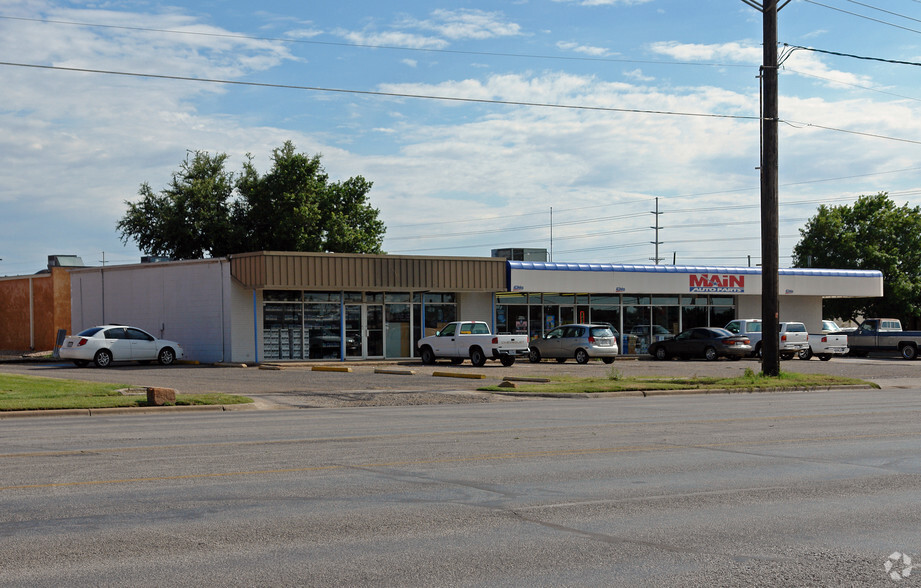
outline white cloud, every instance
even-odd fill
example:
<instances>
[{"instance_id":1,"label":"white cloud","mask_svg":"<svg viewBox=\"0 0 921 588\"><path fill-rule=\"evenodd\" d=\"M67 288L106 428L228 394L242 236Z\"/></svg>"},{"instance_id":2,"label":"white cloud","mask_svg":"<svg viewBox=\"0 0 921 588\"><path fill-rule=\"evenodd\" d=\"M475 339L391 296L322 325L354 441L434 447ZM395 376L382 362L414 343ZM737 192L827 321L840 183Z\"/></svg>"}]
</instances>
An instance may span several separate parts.
<instances>
[{"instance_id":1,"label":"white cloud","mask_svg":"<svg viewBox=\"0 0 921 588\"><path fill-rule=\"evenodd\" d=\"M635 80L639 82L653 82L656 78L651 76L645 75L641 69L635 69L635 70L623 72L623 75L628 78Z\"/></svg>"},{"instance_id":2,"label":"white cloud","mask_svg":"<svg viewBox=\"0 0 921 588\"><path fill-rule=\"evenodd\" d=\"M507 21L502 13L468 9L459 9L455 10L437 9L432 12L430 18L422 20L406 19L401 25L408 27L414 27L435 32L442 36L452 40L471 39L480 40L499 37L517 36L522 34L521 27L517 24Z\"/></svg>"},{"instance_id":3,"label":"white cloud","mask_svg":"<svg viewBox=\"0 0 921 588\"><path fill-rule=\"evenodd\" d=\"M573 42L567 42L561 41L556 44L559 49L566 51L572 51L574 52L597 57L605 56L609 54L608 49L601 47L596 47L583 45Z\"/></svg>"},{"instance_id":4,"label":"white cloud","mask_svg":"<svg viewBox=\"0 0 921 588\"><path fill-rule=\"evenodd\" d=\"M415 49L441 49L448 46L448 42L443 39L398 31L373 32L369 31L350 31L338 29L332 33L353 43L361 45L405 47Z\"/></svg>"},{"instance_id":5,"label":"white cloud","mask_svg":"<svg viewBox=\"0 0 921 588\"><path fill-rule=\"evenodd\" d=\"M717 44L697 44L669 41L667 42L657 42L650 44L650 50L656 53L667 56L679 61L727 61L735 63L750 63L759 64L762 60L762 49L758 44L733 42Z\"/></svg>"}]
</instances>

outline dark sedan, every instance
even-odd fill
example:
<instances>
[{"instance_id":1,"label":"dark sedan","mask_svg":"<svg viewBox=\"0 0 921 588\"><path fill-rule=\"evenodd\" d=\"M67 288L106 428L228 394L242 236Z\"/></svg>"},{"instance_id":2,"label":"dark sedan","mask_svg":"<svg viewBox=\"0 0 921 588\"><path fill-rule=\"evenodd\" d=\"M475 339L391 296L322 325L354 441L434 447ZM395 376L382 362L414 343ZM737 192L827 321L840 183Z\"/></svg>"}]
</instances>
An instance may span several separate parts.
<instances>
[{"instance_id":1,"label":"dark sedan","mask_svg":"<svg viewBox=\"0 0 921 588\"><path fill-rule=\"evenodd\" d=\"M734 334L723 328L695 327L682 332L675 337L655 342L649 346L648 353L660 361L676 357L684 359L691 358L704 358L710 362L724 356L735 361L751 354L752 348L748 337Z\"/></svg>"}]
</instances>

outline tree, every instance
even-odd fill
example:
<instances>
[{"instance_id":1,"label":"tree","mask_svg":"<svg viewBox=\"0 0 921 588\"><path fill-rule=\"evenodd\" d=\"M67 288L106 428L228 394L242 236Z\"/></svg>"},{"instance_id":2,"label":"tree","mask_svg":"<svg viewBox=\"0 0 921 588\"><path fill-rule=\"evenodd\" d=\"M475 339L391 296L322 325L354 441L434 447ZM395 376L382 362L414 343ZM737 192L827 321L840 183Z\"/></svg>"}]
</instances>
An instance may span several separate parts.
<instances>
[{"instance_id":1,"label":"tree","mask_svg":"<svg viewBox=\"0 0 921 588\"><path fill-rule=\"evenodd\" d=\"M212 155L197 150L190 158L188 154L179 171L173 173L169 187L156 194L145 181L138 192L142 199L136 203L127 202L128 210L117 226L124 243L131 237L145 253L182 259L202 258L207 253L214 257L229 254L232 237L229 200L234 190L233 176L224 172L225 154Z\"/></svg>"},{"instance_id":2,"label":"tree","mask_svg":"<svg viewBox=\"0 0 921 588\"><path fill-rule=\"evenodd\" d=\"M850 320L863 316L879 316L899 318L906 322L915 322L921 315L921 207L909 208L907 203L899 207L889 198L887 193L882 192L873 196L861 195L853 206L820 206L816 215L800 231L801 239L793 249L793 267L879 270L883 273L884 296L880 298L852 299L825 299L825 315Z\"/></svg>"},{"instance_id":3,"label":"tree","mask_svg":"<svg viewBox=\"0 0 921 588\"><path fill-rule=\"evenodd\" d=\"M331 184L318 155L311 157L296 152L294 145L289 141L273 151L273 167L266 175L259 175L249 154L238 177L224 171L227 154L212 156L204 152L197 152L183 163L167 189L155 195L147 183L142 184L139 203L127 202L129 210L117 226L124 243L133 238L142 251L156 255L167 255L181 260L260 250L380 253L386 227L378 217L379 211L369 205L368 196L372 183L359 176Z\"/></svg>"}]
</instances>

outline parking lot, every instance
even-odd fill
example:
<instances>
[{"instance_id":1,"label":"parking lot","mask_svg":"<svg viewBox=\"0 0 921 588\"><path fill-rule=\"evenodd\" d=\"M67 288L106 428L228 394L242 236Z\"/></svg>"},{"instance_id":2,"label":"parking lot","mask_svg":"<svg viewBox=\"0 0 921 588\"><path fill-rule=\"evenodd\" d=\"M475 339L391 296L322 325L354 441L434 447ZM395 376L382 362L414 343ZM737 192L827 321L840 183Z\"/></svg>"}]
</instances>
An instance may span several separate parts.
<instances>
[{"instance_id":1,"label":"parking lot","mask_svg":"<svg viewBox=\"0 0 921 588\"><path fill-rule=\"evenodd\" d=\"M0 363L0 371L48 377L117 383L129 386L159 386L172 388L181 393L225 392L253 397L261 408L284 407L309 408L376 405L470 403L508 401L515 398L477 392L478 387L496 384L506 377L545 377L555 375L598 377L623 376L678 377L742 375L746 369L760 372L760 363L755 359L707 361L656 361L646 357L617 359L611 366L595 360L585 365L547 361L535 364L520 360L509 368L491 360L478 369L468 362L456 366L444 361L429 367L416 360L370 362L282 363L251 367L218 367L207 365L144 366L128 363L102 369L92 367L78 368L69 363ZM796 359L782 362L780 369L791 372L829 374L865 379L886 388L906 388L916 383L921 372L921 361L908 361L894 357L848 358L824 362L816 360L804 361ZM315 371L313 367L351 368L350 372ZM484 376L479 378L444 376L439 374L459 376ZM383 370L401 373L377 373Z\"/></svg>"}]
</instances>

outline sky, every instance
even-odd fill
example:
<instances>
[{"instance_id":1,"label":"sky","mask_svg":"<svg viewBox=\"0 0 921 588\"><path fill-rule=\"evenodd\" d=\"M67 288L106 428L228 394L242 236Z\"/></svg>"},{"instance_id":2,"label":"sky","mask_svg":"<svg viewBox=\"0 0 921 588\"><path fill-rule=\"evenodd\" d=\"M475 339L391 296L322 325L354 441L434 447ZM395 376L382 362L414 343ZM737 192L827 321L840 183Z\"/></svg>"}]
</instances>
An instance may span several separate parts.
<instances>
[{"instance_id":1,"label":"sky","mask_svg":"<svg viewBox=\"0 0 921 588\"><path fill-rule=\"evenodd\" d=\"M79 255L87 265L138 263L144 253L133 240L124 241L115 227L145 182L160 192L190 152L226 153L228 171L239 172L250 153L261 173L270 170L272 150L291 140L300 153L319 154L332 182L359 175L374 183L368 197L387 227L383 249L390 254L487 257L493 248L547 248L554 262L654 264L745 266L761 263L759 153L762 14L744 0L470 0L291 2L114 0L92 3L40 0L0 0L0 276L32 274L46 267L48 254ZM921 205L921 0L791 0L778 14L780 53L779 266L788 267L800 230L821 206L851 205L859 195L887 192L897 204Z\"/></svg>"}]
</instances>

